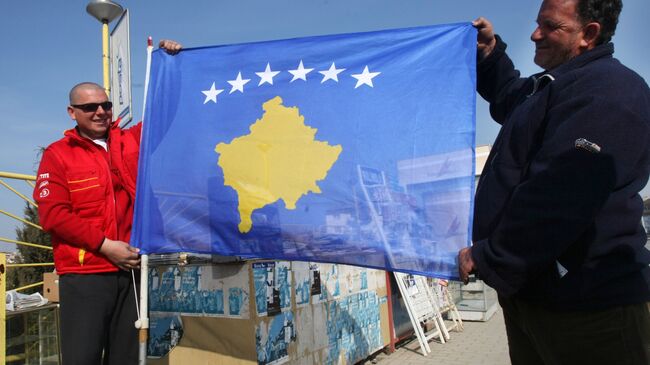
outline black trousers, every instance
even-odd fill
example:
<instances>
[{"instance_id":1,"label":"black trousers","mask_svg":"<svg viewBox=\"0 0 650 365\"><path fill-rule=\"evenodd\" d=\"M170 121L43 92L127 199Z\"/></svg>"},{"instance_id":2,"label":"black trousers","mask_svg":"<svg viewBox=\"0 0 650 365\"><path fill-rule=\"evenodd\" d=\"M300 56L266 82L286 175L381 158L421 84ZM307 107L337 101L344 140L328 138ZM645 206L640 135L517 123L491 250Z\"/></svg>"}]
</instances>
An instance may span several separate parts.
<instances>
[{"instance_id":1,"label":"black trousers","mask_svg":"<svg viewBox=\"0 0 650 365\"><path fill-rule=\"evenodd\" d=\"M645 303L617 307L605 310L593 311L551 311L535 304L517 299L500 297L499 301L503 309L512 365L577 365L581 364L598 365L650 365L650 307Z\"/></svg>"},{"instance_id":2,"label":"black trousers","mask_svg":"<svg viewBox=\"0 0 650 365\"><path fill-rule=\"evenodd\" d=\"M116 273L94 274L63 274L59 280L62 365L85 365L102 364L121 365L138 364L138 332L134 325L137 315L132 277L130 272L120 271ZM139 283L139 271L136 271L136 279Z\"/></svg>"}]
</instances>

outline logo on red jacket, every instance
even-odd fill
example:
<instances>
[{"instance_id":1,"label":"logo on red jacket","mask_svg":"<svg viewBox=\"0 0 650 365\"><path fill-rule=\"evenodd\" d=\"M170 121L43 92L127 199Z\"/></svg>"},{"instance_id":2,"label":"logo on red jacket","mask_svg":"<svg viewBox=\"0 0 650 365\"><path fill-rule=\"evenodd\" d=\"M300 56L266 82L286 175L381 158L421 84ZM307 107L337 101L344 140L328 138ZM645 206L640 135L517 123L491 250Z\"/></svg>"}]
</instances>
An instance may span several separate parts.
<instances>
[{"instance_id":1,"label":"logo on red jacket","mask_svg":"<svg viewBox=\"0 0 650 365\"><path fill-rule=\"evenodd\" d=\"M50 192L49 189L45 188L40 191L39 196L40 198L44 198L48 196Z\"/></svg>"}]
</instances>

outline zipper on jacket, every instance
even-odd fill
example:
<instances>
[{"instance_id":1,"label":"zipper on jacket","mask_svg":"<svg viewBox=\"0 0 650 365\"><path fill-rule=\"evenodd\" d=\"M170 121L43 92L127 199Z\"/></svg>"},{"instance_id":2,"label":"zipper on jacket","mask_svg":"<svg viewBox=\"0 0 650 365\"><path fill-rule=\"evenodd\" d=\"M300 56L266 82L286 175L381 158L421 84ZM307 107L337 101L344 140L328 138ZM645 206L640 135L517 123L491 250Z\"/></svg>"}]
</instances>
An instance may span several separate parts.
<instances>
[{"instance_id":1,"label":"zipper on jacket","mask_svg":"<svg viewBox=\"0 0 650 365\"><path fill-rule=\"evenodd\" d=\"M113 210L114 208L113 214L115 218L114 220L115 224L115 230L116 236L119 236L119 228L117 224L118 221L117 216L118 213L117 208L117 204L115 196L114 184L112 180L113 175L112 166L112 156L110 150L110 145L108 144L110 136L110 133L107 139L108 164L108 169L111 192L113 203Z\"/></svg>"}]
</instances>

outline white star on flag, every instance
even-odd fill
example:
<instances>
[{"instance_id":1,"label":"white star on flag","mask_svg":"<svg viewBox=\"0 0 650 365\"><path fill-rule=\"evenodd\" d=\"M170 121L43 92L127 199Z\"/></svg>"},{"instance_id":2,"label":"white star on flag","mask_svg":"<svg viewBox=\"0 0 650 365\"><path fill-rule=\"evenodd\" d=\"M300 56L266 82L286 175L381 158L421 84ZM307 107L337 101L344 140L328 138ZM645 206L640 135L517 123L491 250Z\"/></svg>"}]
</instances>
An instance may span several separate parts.
<instances>
[{"instance_id":1,"label":"white star on flag","mask_svg":"<svg viewBox=\"0 0 650 365\"><path fill-rule=\"evenodd\" d=\"M303 61L301 60L299 65L297 69L293 70L288 70L293 76L293 77L290 82L292 82L298 79L302 79L302 80L306 81L306 75L315 69L311 68L305 69L303 65Z\"/></svg>"},{"instance_id":2,"label":"white star on flag","mask_svg":"<svg viewBox=\"0 0 650 365\"><path fill-rule=\"evenodd\" d=\"M202 92L206 97L204 103L205 104L209 101L213 101L215 104L217 101L217 95L218 95L224 91L223 89L216 89L215 86L215 82L213 82L210 89L208 90L203 90Z\"/></svg>"},{"instance_id":3,"label":"white star on flag","mask_svg":"<svg viewBox=\"0 0 650 365\"><path fill-rule=\"evenodd\" d=\"M260 81L258 85L259 86L260 86L265 83L269 83L269 84L273 85L273 77L280 73L280 71L272 71L268 62L265 71L261 72L256 72L256 74L260 77Z\"/></svg>"},{"instance_id":4,"label":"white star on flag","mask_svg":"<svg viewBox=\"0 0 650 365\"><path fill-rule=\"evenodd\" d=\"M369 72L368 67L369 66L366 66L361 74L352 74L351 76L358 80L355 86L355 89L364 84L373 87L372 79L381 73L382 72Z\"/></svg>"},{"instance_id":5,"label":"white star on flag","mask_svg":"<svg viewBox=\"0 0 650 365\"><path fill-rule=\"evenodd\" d=\"M244 85L250 81L250 79L242 79L241 74L241 72L239 72L236 79L234 80L227 81L232 87L229 93L230 94L231 94L236 91L240 91L242 94Z\"/></svg>"},{"instance_id":6,"label":"white star on flag","mask_svg":"<svg viewBox=\"0 0 650 365\"><path fill-rule=\"evenodd\" d=\"M344 71L345 70L344 68L340 69L336 69L335 63L333 62L329 69L324 71L317 71L325 76L323 78L321 82L322 83L323 83L328 80L331 79L337 82L338 82L338 74Z\"/></svg>"}]
</instances>

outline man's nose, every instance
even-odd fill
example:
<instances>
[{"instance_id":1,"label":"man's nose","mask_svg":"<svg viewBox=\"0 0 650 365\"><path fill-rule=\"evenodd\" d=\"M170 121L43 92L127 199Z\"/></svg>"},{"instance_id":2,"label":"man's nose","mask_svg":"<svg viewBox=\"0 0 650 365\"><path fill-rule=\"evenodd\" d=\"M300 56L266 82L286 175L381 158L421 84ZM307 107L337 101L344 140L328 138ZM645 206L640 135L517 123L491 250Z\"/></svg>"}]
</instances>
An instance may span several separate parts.
<instances>
[{"instance_id":1,"label":"man's nose","mask_svg":"<svg viewBox=\"0 0 650 365\"><path fill-rule=\"evenodd\" d=\"M533 42L537 42L543 39L543 36L541 30L538 25L533 32L530 37L530 38Z\"/></svg>"}]
</instances>

